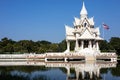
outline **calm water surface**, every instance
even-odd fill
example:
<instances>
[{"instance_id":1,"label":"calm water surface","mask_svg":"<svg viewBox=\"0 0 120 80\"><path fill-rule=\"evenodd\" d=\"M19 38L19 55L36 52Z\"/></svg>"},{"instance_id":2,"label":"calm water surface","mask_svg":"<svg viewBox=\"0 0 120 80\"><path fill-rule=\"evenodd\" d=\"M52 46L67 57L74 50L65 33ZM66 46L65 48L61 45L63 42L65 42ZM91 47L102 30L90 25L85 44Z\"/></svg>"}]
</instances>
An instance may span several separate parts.
<instances>
[{"instance_id":1,"label":"calm water surface","mask_svg":"<svg viewBox=\"0 0 120 80\"><path fill-rule=\"evenodd\" d=\"M98 63L92 62L86 62L88 63L82 62L73 62L63 63L61 62L57 63L53 63L35 62L0 62L0 80L120 80L120 64L108 62L96 62Z\"/></svg>"}]
</instances>

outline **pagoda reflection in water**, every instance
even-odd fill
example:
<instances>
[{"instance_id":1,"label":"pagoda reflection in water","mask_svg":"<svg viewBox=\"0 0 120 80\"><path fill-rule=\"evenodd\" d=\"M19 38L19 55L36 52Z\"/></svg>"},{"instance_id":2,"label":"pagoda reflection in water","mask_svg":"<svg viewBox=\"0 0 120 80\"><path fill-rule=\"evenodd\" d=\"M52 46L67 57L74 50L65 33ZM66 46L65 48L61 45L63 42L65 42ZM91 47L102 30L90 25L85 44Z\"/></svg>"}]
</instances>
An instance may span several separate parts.
<instances>
[{"instance_id":1,"label":"pagoda reflection in water","mask_svg":"<svg viewBox=\"0 0 120 80\"><path fill-rule=\"evenodd\" d=\"M37 61L33 61L17 62L14 61L10 62L5 62L7 63L3 62L0 62L0 66L9 66L7 67L12 66L27 66L29 69L29 66L37 66L35 67L40 66L45 66L45 68L54 68L52 69L57 68L64 68L66 75L66 80L86 80L86 79L90 80L94 80L98 79L96 80L102 79L101 74L100 75L101 71L99 70L106 68L113 68L113 67L115 68L117 63L106 61L101 61L97 62L91 61L84 62L86 61L71 62L43 62ZM59 75L59 72L58 73ZM55 78L55 75L54 76Z\"/></svg>"},{"instance_id":2,"label":"pagoda reflection in water","mask_svg":"<svg viewBox=\"0 0 120 80\"><path fill-rule=\"evenodd\" d=\"M109 68L116 67L116 63L107 62L103 61L105 62L94 62L88 61L90 62L80 62L66 63L48 63L47 62L46 67L65 67L67 70L67 75L66 80L77 80L92 79L92 80L95 79L93 80L97 79L101 79L100 73L100 69L105 68ZM71 70L70 72L71 68L74 69L75 72L73 76L71 73L70 74Z\"/></svg>"}]
</instances>

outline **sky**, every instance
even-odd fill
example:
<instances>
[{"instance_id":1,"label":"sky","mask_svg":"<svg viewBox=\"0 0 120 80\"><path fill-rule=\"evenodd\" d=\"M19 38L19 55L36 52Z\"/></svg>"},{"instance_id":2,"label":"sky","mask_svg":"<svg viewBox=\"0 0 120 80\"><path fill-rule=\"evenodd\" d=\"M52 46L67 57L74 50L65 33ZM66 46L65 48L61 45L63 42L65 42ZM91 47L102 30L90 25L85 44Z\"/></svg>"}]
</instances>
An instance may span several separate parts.
<instances>
[{"instance_id":1,"label":"sky","mask_svg":"<svg viewBox=\"0 0 120 80\"><path fill-rule=\"evenodd\" d=\"M58 43L65 39L65 25L73 26L74 17L76 17L80 18L80 11L82 7L82 4L83 0L0 0L0 39L7 37L10 39L17 41L22 40L31 40L35 41L42 40L46 40L54 43ZM107 24L110 28L109 30L104 30L104 39L110 41L108 40L112 37L120 37L120 0L84 0L86 8L88 12L88 17L92 17L94 16L95 25L96 27L100 27L101 33L101 37L103 37L103 31L102 24L103 22Z\"/></svg>"}]
</instances>

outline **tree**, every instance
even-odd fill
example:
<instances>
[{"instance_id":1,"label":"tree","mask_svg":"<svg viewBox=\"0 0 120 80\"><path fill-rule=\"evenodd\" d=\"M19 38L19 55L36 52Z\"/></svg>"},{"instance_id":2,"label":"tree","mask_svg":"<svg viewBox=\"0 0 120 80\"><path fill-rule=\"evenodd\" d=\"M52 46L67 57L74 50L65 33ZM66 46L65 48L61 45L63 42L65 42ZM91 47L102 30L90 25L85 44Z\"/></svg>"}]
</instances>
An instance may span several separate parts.
<instances>
[{"instance_id":1,"label":"tree","mask_svg":"<svg viewBox=\"0 0 120 80\"><path fill-rule=\"evenodd\" d=\"M37 53L43 54L43 53L47 52L46 48L39 47Z\"/></svg>"},{"instance_id":2,"label":"tree","mask_svg":"<svg viewBox=\"0 0 120 80\"><path fill-rule=\"evenodd\" d=\"M105 52L109 50L108 43L106 40L102 40L104 41L101 41L99 46L101 51Z\"/></svg>"},{"instance_id":3,"label":"tree","mask_svg":"<svg viewBox=\"0 0 120 80\"><path fill-rule=\"evenodd\" d=\"M11 39L9 39L6 37L4 38L2 38L0 44L0 51L1 53L6 52L10 52L10 53L14 52L14 50L13 46L16 42Z\"/></svg>"},{"instance_id":4,"label":"tree","mask_svg":"<svg viewBox=\"0 0 120 80\"><path fill-rule=\"evenodd\" d=\"M2 49L4 49L4 52L10 52L10 53L14 52L14 49L12 44L8 43L7 46L6 46Z\"/></svg>"},{"instance_id":5,"label":"tree","mask_svg":"<svg viewBox=\"0 0 120 80\"><path fill-rule=\"evenodd\" d=\"M64 41L60 42L58 46L59 46L59 50L57 51L61 52L65 51L67 47L66 42L66 40L62 40Z\"/></svg>"},{"instance_id":6,"label":"tree","mask_svg":"<svg viewBox=\"0 0 120 80\"><path fill-rule=\"evenodd\" d=\"M21 52L22 48L22 47L19 43L15 43L13 46L14 50L14 52Z\"/></svg>"},{"instance_id":7,"label":"tree","mask_svg":"<svg viewBox=\"0 0 120 80\"><path fill-rule=\"evenodd\" d=\"M17 43L11 39L9 39L6 37L4 38L2 38L1 41L1 46L3 47L7 46L8 43L12 44Z\"/></svg>"},{"instance_id":8,"label":"tree","mask_svg":"<svg viewBox=\"0 0 120 80\"><path fill-rule=\"evenodd\" d=\"M48 51L53 52L58 52L58 44L52 43L54 44L51 44Z\"/></svg>"},{"instance_id":9,"label":"tree","mask_svg":"<svg viewBox=\"0 0 120 80\"><path fill-rule=\"evenodd\" d=\"M24 52L29 52L27 53L34 52L34 42L31 40L22 40L17 43L21 44L19 45L23 47L20 49Z\"/></svg>"},{"instance_id":10,"label":"tree","mask_svg":"<svg viewBox=\"0 0 120 80\"><path fill-rule=\"evenodd\" d=\"M113 47L116 51L117 54L120 55L120 38L118 37L112 37L110 40L110 45L113 46Z\"/></svg>"},{"instance_id":11,"label":"tree","mask_svg":"<svg viewBox=\"0 0 120 80\"><path fill-rule=\"evenodd\" d=\"M4 38L2 38L0 42L0 53L7 52L12 52L10 53L15 52L27 53L34 52L38 53L53 52L61 52L65 51L67 47L66 40L64 40L59 43L52 43L48 41L46 41L44 40L35 42L31 40L25 40L15 41L11 39L9 39L6 37ZM100 42L100 50L103 51L107 52L113 50L114 50L118 53L116 54L120 54L120 38L118 37L112 37L110 40L110 42L108 42L105 40ZM75 45L75 41L71 41L70 44L70 50L74 50Z\"/></svg>"}]
</instances>

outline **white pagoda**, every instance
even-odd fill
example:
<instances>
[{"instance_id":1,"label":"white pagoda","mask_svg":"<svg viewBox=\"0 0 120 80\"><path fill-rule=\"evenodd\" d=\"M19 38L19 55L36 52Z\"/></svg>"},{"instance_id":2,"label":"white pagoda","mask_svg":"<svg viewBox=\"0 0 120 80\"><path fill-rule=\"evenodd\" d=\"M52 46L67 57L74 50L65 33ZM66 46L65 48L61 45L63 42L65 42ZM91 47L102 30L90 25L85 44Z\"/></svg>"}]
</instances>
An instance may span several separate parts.
<instances>
[{"instance_id":1,"label":"white pagoda","mask_svg":"<svg viewBox=\"0 0 120 80\"><path fill-rule=\"evenodd\" d=\"M80 12L80 18L76 18L75 16L75 21L73 23L74 27L70 27L66 25L65 27L66 29L66 34L67 50L66 48L65 52L53 53L55 52L50 53L46 53L44 56L45 58L45 62L51 61L49 60L51 59L56 60L60 60L60 61L64 60L65 62L72 61L76 61L76 59L81 60L79 61L85 60L87 62L91 61L108 60L112 62L117 62L117 57L116 53L112 52L113 53L109 52L100 52L99 45L99 41L103 40L100 36L100 34L99 27L95 27L94 25L94 21L93 17L89 18L88 19L88 14L84 4L84 1L83 4L82 8ZM71 51L70 49L70 45L71 41L76 43L75 44L74 51Z\"/></svg>"},{"instance_id":2,"label":"white pagoda","mask_svg":"<svg viewBox=\"0 0 120 80\"><path fill-rule=\"evenodd\" d=\"M99 45L99 41L102 40L103 40L100 36L100 34L99 27L95 27L94 24L94 17L88 18L88 14L84 3L83 1L83 5L82 8L80 12L80 18L75 18L77 17L73 18L76 20L73 22L74 27L70 27L66 25L65 24L66 34L67 50L66 49L65 53L69 53L70 51L70 43L71 41L75 41L75 45L74 52L83 54L88 53L86 54L90 53L91 54L100 53Z\"/></svg>"}]
</instances>

